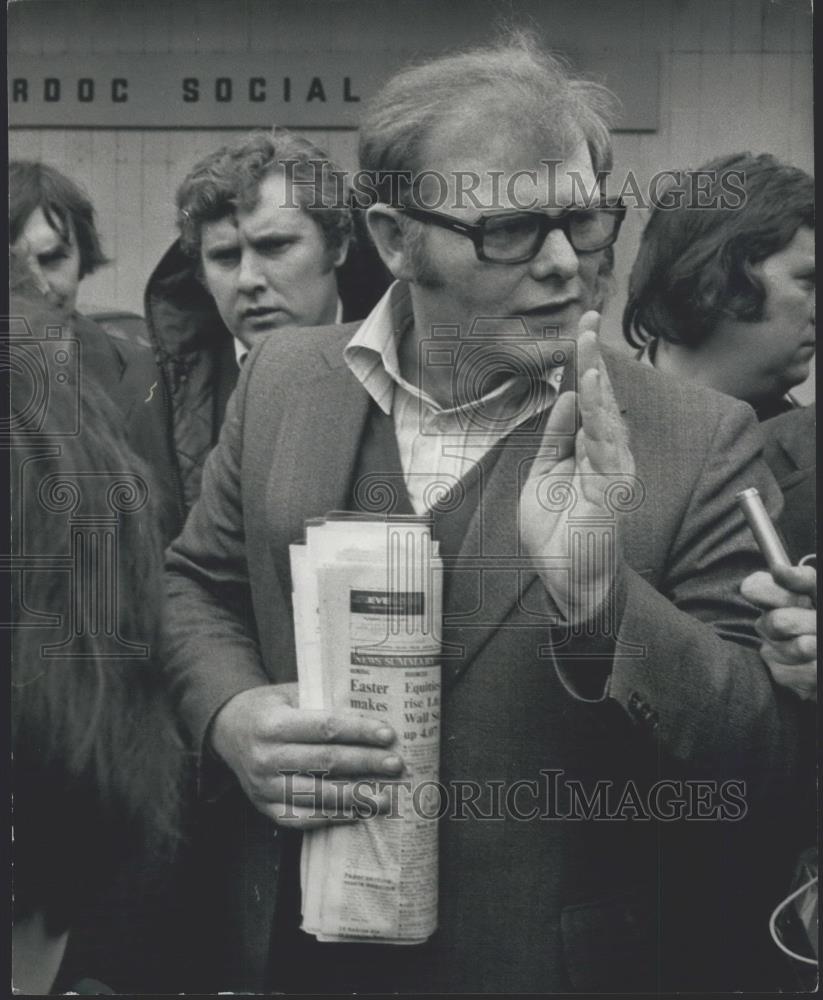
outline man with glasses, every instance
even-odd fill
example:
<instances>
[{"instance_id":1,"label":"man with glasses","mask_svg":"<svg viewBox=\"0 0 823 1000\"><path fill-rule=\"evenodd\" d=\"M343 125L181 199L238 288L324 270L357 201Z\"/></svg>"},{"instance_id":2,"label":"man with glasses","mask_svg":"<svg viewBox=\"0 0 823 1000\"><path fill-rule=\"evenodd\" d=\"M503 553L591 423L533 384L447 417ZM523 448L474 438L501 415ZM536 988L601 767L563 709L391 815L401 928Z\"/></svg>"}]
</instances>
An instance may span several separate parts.
<instances>
[{"instance_id":1,"label":"man with glasses","mask_svg":"<svg viewBox=\"0 0 823 1000\"><path fill-rule=\"evenodd\" d=\"M745 985L735 964L729 895L700 895L723 875L717 854L694 854L711 842L712 826L685 819L739 819L748 801L792 773L796 705L772 686L757 652L753 609L738 595L738 582L760 561L734 499L736 491L756 484L773 511L780 500L763 464L749 410L697 388L680 387L598 348L597 313L624 209L600 196L600 179L611 163L607 92L573 77L526 38L444 58L395 75L371 104L361 128L361 166L371 172L378 198L367 214L371 235L396 282L362 324L274 337L250 353L204 476L202 496L169 554L167 669L201 758L204 793L227 789L216 807L225 821L226 974L216 988L310 992L487 992L630 991ZM288 545L302 536L304 520L334 510L429 515L444 558L442 785L438 931L420 947L320 942L299 930L299 832L352 819L352 782L403 777L397 736L371 717L296 708ZM386 788L375 799L387 811L392 797Z\"/></svg>"}]
</instances>

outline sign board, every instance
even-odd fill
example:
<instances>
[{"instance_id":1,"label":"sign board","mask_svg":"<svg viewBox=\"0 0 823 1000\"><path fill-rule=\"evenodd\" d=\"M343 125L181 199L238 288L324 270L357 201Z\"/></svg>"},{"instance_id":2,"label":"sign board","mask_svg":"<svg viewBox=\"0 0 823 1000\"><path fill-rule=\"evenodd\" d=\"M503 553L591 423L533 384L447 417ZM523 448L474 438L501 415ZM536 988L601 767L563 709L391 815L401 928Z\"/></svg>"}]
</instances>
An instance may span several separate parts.
<instances>
[{"instance_id":1,"label":"sign board","mask_svg":"<svg viewBox=\"0 0 823 1000\"><path fill-rule=\"evenodd\" d=\"M356 128L361 105L404 61L395 54L311 53L238 54L191 54L187 53L37 56L10 54L8 58L9 127L98 128L219 128L271 126L330 128ZM657 54L629 58L603 53L581 54L576 61L582 72L607 84L620 96L625 112L619 131L653 131L657 129L659 68Z\"/></svg>"}]
</instances>

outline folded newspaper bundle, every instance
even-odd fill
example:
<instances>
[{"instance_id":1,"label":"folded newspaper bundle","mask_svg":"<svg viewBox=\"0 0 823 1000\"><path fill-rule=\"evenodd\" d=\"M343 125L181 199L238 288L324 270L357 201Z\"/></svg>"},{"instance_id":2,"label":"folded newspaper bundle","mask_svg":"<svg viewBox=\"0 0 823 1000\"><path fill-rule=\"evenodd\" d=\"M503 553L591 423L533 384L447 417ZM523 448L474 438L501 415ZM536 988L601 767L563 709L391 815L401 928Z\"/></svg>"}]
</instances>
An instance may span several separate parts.
<instances>
[{"instance_id":1,"label":"folded newspaper bundle","mask_svg":"<svg viewBox=\"0 0 823 1000\"><path fill-rule=\"evenodd\" d=\"M300 707L314 709L348 709L387 722L398 733L397 751L406 763L402 778L391 785L392 803L389 813L305 833L301 858L302 929L323 941L366 941L400 944L420 944L436 930L438 897L437 818L440 741L440 621L442 613L442 567L437 542L432 540L430 519L409 516L386 518L333 514L307 522L305 542L290 545Z\"/></svg>"}]
</instances>

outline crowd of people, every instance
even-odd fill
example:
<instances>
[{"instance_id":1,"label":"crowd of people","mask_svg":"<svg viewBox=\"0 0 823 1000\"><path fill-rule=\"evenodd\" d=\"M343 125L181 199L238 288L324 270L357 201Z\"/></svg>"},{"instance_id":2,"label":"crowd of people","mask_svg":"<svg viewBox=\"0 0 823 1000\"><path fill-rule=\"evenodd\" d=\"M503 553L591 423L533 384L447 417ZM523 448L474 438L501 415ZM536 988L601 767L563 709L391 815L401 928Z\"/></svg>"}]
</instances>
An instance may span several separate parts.
<instances>
[{"instance_id":1,"label":"crowd of people","mask_svg":"<svg viewBox=\"0 0 823 1000\"><path fill-rule=\"evenodd\" d=\"M399 70L363 110L359 166L373 181L371 203L340 195L339 171L320 148L283 128L248 135L195 163L176 191L177 238L146 280L145 315L150 345L113 336L76 311L79 282L106 264L89 197L48 164L16 161L10 169L11 314L28 325L12 346L11 464L18 521L12 704L14 757L14 988L21 992L527 992L781 989L793 979L768 943L768 914L789 887L796 853L814 840L813 703L816 699L814 411L790 394L808 376L815 338L813 178L767 154L726 154L699 168L719 184L733 170L745 193L739 204L693 205L676 181L650 213L630 279L622 329L637 356L602 347L598 332L626 207L609 196L611 96L522 36ZM300 930L300 840L325 823L370 821L332 807L359 782L392 782L405 772L396 734L363 715L298 707L288 550L309 518L362 509L357 483L367 476L387 482L396 512L430 517L446 566L443 640L462 652L444 673L441 785L478 782L480 810L492 790L557 769L582 781L655 795L662 785L738 783L746 806L734 823L688 813L676 821L466 817L441 820L438 931L422 946L322 942ZM614 523L614 558L588 558L585 588L553 569L580 523ZM766 565L736 499L753 486L780 527L792 566ZM46 385L44 405L32 406L31 360L63 353L69 374ZM423 350L436 328L454 330L448 364ZM574 512L546 509L547 482L572 489ZM310 809L293 774L324 776ZM439 503L443 495L468 482L460 504ZM614 507L613 485L637 501ZM517 570L500 568L500 556L521 559Z\"/></svg>"}]
</instances>

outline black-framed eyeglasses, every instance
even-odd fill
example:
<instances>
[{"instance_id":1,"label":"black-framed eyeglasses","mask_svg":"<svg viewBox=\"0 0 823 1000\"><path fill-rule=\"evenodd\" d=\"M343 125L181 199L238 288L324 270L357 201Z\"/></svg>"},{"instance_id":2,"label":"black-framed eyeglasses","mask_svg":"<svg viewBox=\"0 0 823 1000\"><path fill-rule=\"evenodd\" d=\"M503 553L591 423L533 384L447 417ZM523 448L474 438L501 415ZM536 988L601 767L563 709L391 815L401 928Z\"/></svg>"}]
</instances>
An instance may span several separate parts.
<instances>
[{"instance_id":1,"label":"black-framed eyeglasses","mask_svg":"<svg viewBox=\"0 0 823 1000\"><path fill-rule=\"evenodd\" d=\"M549 232L559 228L577 253L594 253L615 244L627 208L620 200L602 201L586 209L569 209L556 216L537 211L503 211L484 214L474 223L464 222L444 213L414 206L403 206L400 210L409 217L453 231L472 240L478 260L512 265L531 261L539 252Z\"/></svg>"}]
</instances>

